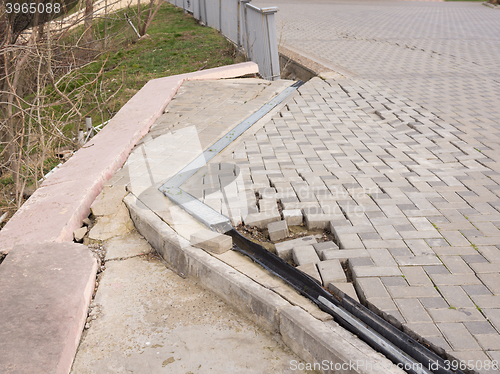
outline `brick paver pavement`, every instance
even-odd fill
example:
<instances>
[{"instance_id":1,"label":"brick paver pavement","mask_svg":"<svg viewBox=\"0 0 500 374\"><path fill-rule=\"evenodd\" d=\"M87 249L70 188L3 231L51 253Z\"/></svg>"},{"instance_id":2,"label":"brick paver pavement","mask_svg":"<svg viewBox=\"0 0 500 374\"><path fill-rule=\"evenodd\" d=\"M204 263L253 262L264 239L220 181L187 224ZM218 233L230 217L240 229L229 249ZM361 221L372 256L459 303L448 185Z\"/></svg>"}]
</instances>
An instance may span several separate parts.
<instances>
[{"instance_id":1,"label":"brick paver pavement","mask_svg":"<svg viewBox=\"0 0 500 374\"><path fill-rule=\"evenodd\" d=\"M322 81L316 78L299 89L300 94L270 123L245 141L245 145L227 157L238 165L241 180L233 192L235 197L249 191L258 192L260 200L245 211L273 211L279 203L284 210L302 209L307 225L329 225L341 250L329 251L322 260L348 259L359 296L364 302L433 345L472 365L480 373L491 360L500 360L500 162L500 107L497 102L500 95L500 12L477 3L455 2L343 1L277 1L265 5L278 5L278 30L286 47L317 59L345 75L346 79ZM205 194L208 203L215 200Z\"/></svg>"},{"instance_id":2,"label":"brick paver pavement","mask_svg":"<svg viewBox=\"0 0 500 374\"><path fill-rule=\"evenodd\" d=\"M426 109L402 96L387 92L367 81L344 79L333 80L314 78L299 89L299 94L270 122L254 134L247 134L242 145L211 165L203 175L213 182L215 176L228 175L231 180L227 184L217 181L214 191L207 189L199 197L215 209L231 217L235 224L257 214L298 209L302 211L306 224L322 222L335 235L337 247L321 253L320 270L331 260L348 261L359 297L364 303L439 350L443 350L460 360L472 361L476 370L500 358L500 276L499 272L500 258L500 213L494 208L499 201L497 175L484 153L466 147L458 136L462 133ZM310 262L298 256L297 250L310 253L300 246L277 252L287 260L294 258L296 263L303 266ZM188 191L199 183L196 177L185 186ZM238 166L229 171L228 165ZM255 202L254 193L260 198Z\"/></svg>"}]
</instances>

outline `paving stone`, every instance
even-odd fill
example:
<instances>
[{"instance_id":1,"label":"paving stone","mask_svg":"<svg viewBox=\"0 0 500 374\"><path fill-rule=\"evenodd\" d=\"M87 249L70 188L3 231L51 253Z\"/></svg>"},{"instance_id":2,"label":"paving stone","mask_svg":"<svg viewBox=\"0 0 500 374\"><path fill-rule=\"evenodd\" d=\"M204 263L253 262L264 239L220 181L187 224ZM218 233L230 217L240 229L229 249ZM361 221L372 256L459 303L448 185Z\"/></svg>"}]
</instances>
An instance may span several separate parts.
<instances>
[{"instance_id":1,"label":"paving stone","mask_svg":"<svg viewBox=\"0 0 500 374\"><path fill-rule=\"evenodd\" d=\"M484 321L484 318L480 312L475 309L451 309L427 309L427 311L435 322L455 322L478 321Z\"/></svg>"},{"instance_id":2,"label":"paving stone","mask_svg":"<svg viewBox=\"0 0 500 374\"><path fill-rule=\"evenodd\" d=\"M473 321L471 322L464 322L464 324L467 329L471 334L476 335L482 335L497 334L497 332L488 321L479 321L475 322Z\"/></svg>"},{"instance_id":3,"label":"paving stone","mask_svg":"<svg viewBox=\"0 0 500 374\"><path fill-rule=\"evenodd\" d=\"M461 256L464 261L470 266L471 264L488 263L488 262L482 255L478 254L474 255L463 255Z\"/></svg>"},{"instance_id":4,"label":"paving stone","mask_svg":"<svg viewBox=\"0 0 500 374\"><path fill-rule=\"evenodd\" d=\"M395 259L397 263L401 266L414 266L437 265L441 265L442 263L438 257L430 255L428 256L400 256L394 255Z\"/></svg>"},{"instance_id":5,"label":"paving stone","mask_svg":"<svg viewBox=\"0 0 500 374\"><path fill-rule=\"evenodd\" d=\"M444 335L449 343L450 342L452 348L457 351L462 350L477 350L481 349L477 342L474 338L465 327L462 323L437 323L437 326Z\"/></svg>"},{"instance_id":6,"label":"paving stone","mask_svg":"<svg viewBox=\"0 0 500 374\"><path fill-rule=\"evenodd\" d=\"M392 276L401 276L402 274L398 267L392 266L352 266L351 269L353 277L356 280L362 277L371 277Z\"/></svg>"},{"instance_id":7,"label":"paving stone","mask_svg":"<svg viewBox=\"0 0 500 374\"><path fill-rule=\"evenodd\" d=\"M321 285L323 284L322 281L320 274L317 269L316 264L312 263L306 263L308 264L301 265L296 268L313 278L315 281Z\"/></svg>"},{"instance_id":8,"label":"paving stone","mask_svg":"<svg viewBox=\"0 0 500 374\"><path fill-rule=\"evenodd\" d=\"M375 265L383 267L397 267L398 265L389 251L389 250L384 248L374 249L367 248L367 250L370 254L372 258Z\"/></svg>"},{"instance_id":9,"label":"paving stone","mask_svg":"<svg viewBox=\"0 0 500 374\"><path fill-rule=\"evenodd\" d=\"M470 246L455 247L447 246L445 247L433 247L432 249L436 255L441 256L454 256L473 255L477 255L478 253L475 249Z\"/></svg>"},{"instance_id":10,"label":"paving stone","mask_svg":"<svg viewBox=\"0 0 500 374\"><path fill-rule=\"evenodd\" d=\"M495 308L499 306L500 300L500 295L481 296L477 295L478 296L471 296L471 297L473 301L477 306L478 307L482 309L487 308Z\"/></svg>"},{"instance_id":11,"label":"paving stone","mask_svg":"<svg viewBox=\"0 0 500 374\"><path fill-rule=\"evenodd\" d=\"M262 199L271 199L271 200L276 197L277 191L275 188L271 187L266 187L264 188L260 188L258 191L259 197Z\"/></svg>"},{"instance_id":12,"label":"paving stone","mask_svg":"<svg viewBox=\"0 0 500 374\"><path fill-rule=\"evenodd\" d=\"M430 274L431 279L437 286L444 285L466 285L481 284L481 280L477 278L474 274L462 274L458 275L454 274Z\"/></svg>"},{"instance_id":13,"label":"paving stone","mask_svg":"<svg viewBox=\"0 0 500 374\"><path fill-rule=\"evenodd\" d=\"M277 241L285 238L288 237L289 233L288 228L286 221L277 221L279 222L274 222L270 223L267 225L269 236L271 241Z\"/></svg>"},{"instance_id":14,"label":"paving stone","mask_svg":"<svg viewBox=\"0 0 500 374\"><path fill-rule=\"evenodd\" d=\"M352 249L363 248L365 247L357 234L335 234L335 237L336 241L341 249Z\"/></svg>"},{"instance_id":15,"label":"paving stone","mask_svg":"<svg viewBox=\"0 0 500 374\"><path fill-rule=\"evenodd\" d=\"M474 337L479 343L482 348L487 351L496 350L500 350L500 336L496 331L492 334L482 334L474 335Z\"/></svg>"},{"instance_id":16,"label":"paving stone","mask_svg":"<svg viewBox=\"0 0 500 374\"><path fill-rule=\"evenodd\" d=\"M389 292L393 298L410 298L431 297L440 297L440 295L434 287L418 286L388 286L387 288Z\"/></svg>"},{"instance_id":17,"label":"paving stone","mask_svg":"<svg viewBox=\"0 0 500 374\"><path fill-rule=\"evenodd\" d=\"M433 286L432 282L427 274L421 266L412 266L410 267L406 266L400 268L406 280L410 286Z\"/></svg>"},{"instance_id":18,"label":"paving stone","mask_svg":"<svg viewBox=\"0 0 500 374\"><path fill-rule=\"evenodd\" d=\"M292 250L292 254L294 262L299 266L308 264L313 263L311 264L316 264L321 261L318 256L312 245L302 245L300 246L294 246Z\"/></svg>"},{"instance_id":19,"label":"paving stone","mask_svg":"<svg viewBox=\"0 0 500 374\"><path fill-rule=\"evenodd\" d=\"M366 299L366 303L370 310L378 312L379 311L390 311L397 310L397 307L393 299L389 298L381 298L374 297Z\"/></svg>"},{"instance_id":20,"label":"paving stone","mask_svg":"<svg viewBox=\"0 0 500 374\"><path fill-rule=\"evenodd\" d=\"M439 291L446 300L450 306L454 307L467 308L474 308L476 307L469 297L465 292L460 286L438 286Z\"/></svg>"},{"instance_id":21,"label":"paving stone","mask_svg":"<svg viewBox=\"0 0 500 374\"><path fill-rule=\"evenodd\" d=\"M440 259L452 274L469 274L473 273L472 269L468 266L466 262L459 256L440 256Z\"/></svg>"},{"instance_id":22,"label":"paving stone","mask_svg":"<svg viewBox=\"0 0 500 374\"><path fill-rule=\"evenodd\" d=\"M246 226L261 228L261 229L266 228L267 224L272 222L276 222L281 220L281 216L277 210L276 211L272 211L255 213L247 215L243 220Z\"/></svg>"},{"instance_id":23,"label":"paving stone","mask_svg":"<svg viewBox=\"0 0 500 374\"><path fill-rule=\"evenodd\" d=\"M442 297L438 296L439 297L420 297L418 298L422 305L427 309L431 309L448 308L449 306L445 300Z\"/></svg>"},{"instance_id":24,"label":"paving stone","mask_svg":"<svg viewBox=\"0 0 500 374\"><path fill-rule=\"evenodd\" d=\"M390 296L380 279L377 277L366 278L361 278L357 279L355 283L355 287L359 296L361 301L365 302L364 301L369 298L390 298Z\"/></svg>"},{"instance_id":25,"label":"paving stone","mask_svg":"<svg viewBox=\"0 0 500 374\"><path fill-rule=\"evenodd\" d=\"M423 267L427 274L450 274L450 273L445 266L441 264L442 265L428 266L423 266Z\"/></svg>"},{"instance_id":26,"label":"paving stone","mask_svg":"<svg viewBox=\"0 0 500 374\"><path fill-rule=\"evenodd\" d=\"M339 250L338 246L332 241L325 241L327 242L314 243L313 245L318 255L322 260L323 258L323 252L327 250Z\"/></svg>"},{"instance_id":27,"label":"paving stone","mask_svg":"<svg viewBox=\"0 0 500 374\"><path fill-rule=\"evenodd\" d=\"M496 295L500 295L500 273L495 273L497 274L478 274L478 276L481 280L484 285L494 294Z\"/></svg>"},{"instance_id":28,"label":"paving stone","mask_svg":"<svg viewBox=\"0 0 500 374\"><path fill-rule=\"evenodd\" d=\"M277 210L277 204L276 199L271 199L265 198L267 199L262 199L258 200L259 208L260 208L260 212L272 212Z\"/></svg>"},{"instance_id":29,"label":"paving stone","mask_svg":"<svg viewBox=\"0 0 500 374\"><path fill-rule=\"evenodd\" d=\"M492 294L490 290L486 287L483 285L461 285L462 289L470 296L474 297L475 296L491 296Z\"/></svg>"},{"instance_id":30,"label":"paving stone","mask_svg":"<svg viewBox=\"0 0 500 374\"><path fill-rule=\"evenodd\" d=\"M221 254L231 249L232 247L232 237L225 235L209 230L201 230L191 235L190 240L191 245L217 254Z\"/></svg>"},{"instance_id":31,"label":"paving stone","mask_svg":"<svg viewBox=\"0 0 500 374\"><path fill-rule=\"evenodd\" d=\"M456 230L458 231L440 231L441 235L446 239L451 246L469 246L470 242L466 239L460 231Z\"/></svg>"},{"instance_id":32,"label":"paving stone","mask_svg":"<svg viewBox=\"0 0 500 374\"><path fill-rule=\"evenodd\" d=\"M399 235L405 240L410 239L441 239L442 241L442 236L437 230L429 231L406 231L400 230L402 231L398 231Z\"/></svg>"},{"instance_id":33,"label":"paving stone","mask_svg":"<svg viewBox=\"0 0 500 374\"><path fill-rule=\"evenodd\" d=\"M405 287L409 285L403 276L400 277L380 277L381 280L386 287L391 286L400 286Z\"/></svg>"},{"instance_id":34,"label":"paving stone","mask_svg":"<svg viewBox=\"0 0 500 374\"><path fill-rule=\"evenodd\" d=\"M308 230L315 229L324 229L328 228L329 224L329 222L335 218L335 216L333 215L320 213L320 214L309 213L304 209L303 209L305 220Z\"/></svg>"},{"instance_id":35,"label":"paving stone","mask_svg":"<svg viewBox=\"0 0 500 374\"><path fill-rule=\"evenodd\" d=\"M471 364L473 371L482 374L489 374L498 373L498 369L493 367L492 358L487 355L488 354L492 355L498 351L487 351L487 353L481 350L470 350L466 351L457 351L453 352L453 357L457 360L463 361L465 365ZM497 368L499 362L497 358Z\"/></svg>"},{"instance_id":36,"label":"paving stone","mask_svg":"<svg viewBox=\"0 0 500 374\"><path fill-rule=\"evenodd\" d=\"M327 287L329 283L336 283L347 282L346 276L344 271L341 265L339 260L329 260L325 261L322 261L317 264L317 267L323 281L323 285Z\"/></svg>"},{"instance_id":37,"label":"paving stone","mask_svg":"<svg viewBox=\"0 0 500 374\"><path fill-rule=\"evenodd\" d=\"M410 240L405 240L405 242L415 256L429 255L433 255L435 254L433 251L425 241L426 240L420 239L412 239Z\"/></svg>"},{"instance_id":38,"label":"paving stone","mask_svg":"<svg viewBox=\"0 0 500 374\"><path fill-rule=\"evenodd\" d=\"M311 245L317 242L316 238L313 235L286 241L280 243L276 243L275 246L276 252L278 256L286 261L292 260L292 249L296 246Z\"/></svg>"},{"instance_id":39,"label":"paving stone","mask_svg":"<svg viewBox=\"0 0 500 374\"><path fill-rule=\"evenodd\" d=\"M397 239L401 239L402 237L394 227L395 226L389 225L381 225L379 226L375 226L376 229L380 236L383 240Z\"/></svg>"},{"instance_id":40,"label":"paving stone","mask_svg":"<svg viewBox=\"0 0 500 374\"><path fill-rule=\"evenodd\" d=\"M401 240L365 240L364 239L363 244L366 248L376 249L381 248L390 249L406 247L405 241Z\"/></svg>"},{"instance_id":41,"label":"paving stone","mask_svg":"<svg viewBox=\"0 0 500 374\"><path fill-rule=\"evenodd\" d=\"M370 257L360 257L358 258L350 258L349 261L349 266L352 270L352 267L364 266L368 266L372 267L375 266L375 265L373 261Z\"/></svg>"},{"instance_id":42,"label":"paving stone","mask_svg":"<svg viewBox=\"0 0 500 374\"><path fill-rule=\"evenodd\" d=\"M500 249L495 246L477 246L477 251L490 262L499 262L500 256Z\"/></svg>"},{"instance_id":43,"label":"paving stone","mask_svg":"<svg viewBox=\"0 0 500 374\"><path fill-rule=\"evenodd\" d=\"M302 224L303 220L303 215L301 210L299 209L290 209L286 210L282 211L283 218L287 223L288 226L298 226Z\"/></svg>"},{"instance_id":44,"label":"paving stone","mask_svg":"<svg viewBox=\"0 0 500 374\"><path fill-rule=\"evenodd\" d=\"M366 250L362 249L355 249L349 250L344 249L340 250L329 250L323 251L323 260L330 260L337 259L343 262L347 261L349 259L357 258L370 257L370 254Z\"/></svg>"}]
</instances>

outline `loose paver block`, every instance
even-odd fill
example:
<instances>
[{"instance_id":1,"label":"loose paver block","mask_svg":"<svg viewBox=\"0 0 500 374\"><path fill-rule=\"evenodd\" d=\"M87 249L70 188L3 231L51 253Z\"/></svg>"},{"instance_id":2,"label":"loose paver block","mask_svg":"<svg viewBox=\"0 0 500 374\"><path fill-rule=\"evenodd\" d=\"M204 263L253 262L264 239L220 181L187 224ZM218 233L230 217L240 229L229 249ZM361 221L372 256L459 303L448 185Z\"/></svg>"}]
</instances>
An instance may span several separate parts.
<instances>
[{"instance_id":1,"label":"loose paver block","mask_svg":"<svg viewBox=\"0 0 500 374\"><path fill-rule=\"evenodd\" d=\"M279 222L274 222L270 223L267 225L269 234L271 241L275 241L280 240L286 238L289 234L288 227L286 221L277 221Z\"/></svg>"},{"instance_id":2,"label":"loose paver block","mask_svg":"<svg viewBox=\"0 0 500 374\"><path fill-rule=\"evenodd\" d=\"M265 212L274 211L277 209L277 204L276 199L269 199L268 198L259 200L258 201L260 209L261 212Z\"/></svg>"},{"instance_id":3,"label":"loose paver block","mask_svg":"<svg viewBox=\"0 0 500 374\"><path fill-rule=\"evenodd\" d=\"M474 338L462 323L438 323L437 326L442 332L455 350L477 350L481 349L477 342Z\"/></svg>"},{"instance_id":4,"label":"loose paver block","mask_svg":"<svg viewBox=\"0 0 500 374\"><path fill-rule=\"evenodd\" d=\"M298 270L300 270L310 276L321 285L322 284L322 280L315 263L308 263L297 267Z\"/></svg>"},{"instance_id":5,"label":"loose paver block","mask_svg":"<svg viewBox=\"0 0 500 374\"><path fill-rule=\"evenodd\" d=\"M79 244L69 243L32 243L14 247L0 266L0 302L2 311L0 321L0 373L69 373L85 322L94 286L97 267L96 261L87 247Z\"/></svg>"},{"instance_id":6,"label":"loose paver block","mask_svg":"<svg viewBox=\"0 0 500 374\"><path fill-rule=\"evenodd\" d=\"M311 245L317 242L315 237L311 235L312 236L308 236L291 240L285 241L286 242L276 243L275 246L276 252L279 257L286 261L292 260L292 251L293 247L297 246L306 245Z\"/></svg>"},{"instance_id":7,"label":"loose paver block","mask_svg":"<svg viewBox=\"0 0 500 374\"><path fill-rule=\"evenodd\" d=\"M339 260L330 260L326 261L322 261L317 264L318 269L322 278L324 286L328 286L329 283L338 283L347 282L346 276L344 271L341 265Z\"/></svg>"},{"instance_id":8,"label":"loose paver block","mask_svg":"<svg viewBox=\"0 0 500 374\"><path fill-rule=\"evenodd\" d=\"M299 209L286 209L282 211L283 217L283 219L287 222L288 226L298 226L302 224L303 220L303 215L301 210Z\"/></svg>"},{"instance_id":9,"label":"loose paver block","mask_svg":"<svg viewBox=\"0 0 500 374\"><path fill-rule=\"evenodd\" d=\"M365 277L380 277L401 276L402 274L398 267L388 266L352 266L351 268L354 279Z\"/></svg>"},{"instance_id":10,"label":"loose paver block","mask_svg":"<svg viewBox=\"0 0 500 374\"><path fill-rule=\"evenodd\" d=\"M304 209L305 216L305 220L307 227L309 230L314 229L324 229L328 227L329 226L329 222L335 218L335 216L327 214L317 213L309 213Z\"/></svg>"},{"instance_id":11,"label":"loose paver block","mask_svg":"<svg viewBox=\"0 0 500 374\"><path fill-rule=\"evenodd\" d=\"M303 265L311 263L315 264L321 262L317 254L312 245L304 245L302 246L295 246L292 251L293 257L294 262L298 265Z\"/></svg>"},{"instance_id":12,"label":"loose paver block","mask_svg":"<svg viewBox=\"0 0 500 374\"><path fill-rule=\"evenodd\" d=\"M372 277L370 278L361 278L356 281L355 285L357 293L362 301L363 301L369 298L390 298L390 296L379 277Z\"/></svg>"},{"instance_id":13,"label":"loose paver block","mask_svg":"<svg viewBox=\"0 0 500 374\"><path fill-rule=\"evenodd\" d=\"M225 252L232 248L232 237L208 230L201 230L191 235L190 241L193 246L218 254L224 253Z\"/></svg>"},{"instance_id":14,"label":"loose paver block","mask_svg":"<svg viewBox=\"0 0 500 374\"><path fill-rule=\"evenodd\" d=\"M281 216L277 210L272 211L268 211L250 214L243 218L245 225L252 227L256 227L261 229L266 228L267 224L272 222L276 222L281 220Z\"/></svg>"},{"instance_id":15,"label":"loose paver block","mask_svg":"<svg viewBox=\"0 0 500 374\"><path fill-rule=\"evenodd\" d=\"M328 241L326 242L322 242L314 244L313 245L319 257L323 260L324 260L323 252L326 251L335 250L339 250L338 246L333 242L332 241Z\"/></svg>"},{"instance_id":16,"label":"loose paver block","mask_svg":"<svg viewBox=\"0 0 500 374\"><path fill-rule=\"evenodd\" d=\"M323 251L323 260L339 259L342 263L352 258L369 258L370 256L369 252L364 249L352 249L348 250L344 249L342 250L327 250Z\"/></svg>"}]
</instances>

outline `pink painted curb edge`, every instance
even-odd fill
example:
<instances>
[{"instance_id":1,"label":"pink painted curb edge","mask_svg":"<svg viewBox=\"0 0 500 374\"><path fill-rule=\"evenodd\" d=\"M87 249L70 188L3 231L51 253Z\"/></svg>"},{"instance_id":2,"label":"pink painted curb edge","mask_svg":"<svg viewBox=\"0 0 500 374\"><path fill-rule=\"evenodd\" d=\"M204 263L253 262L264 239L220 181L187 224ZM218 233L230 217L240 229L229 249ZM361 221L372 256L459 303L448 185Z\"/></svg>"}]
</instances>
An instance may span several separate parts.
<instances>
[{"instance_id":1,"label":"pink painted curb edge","mask_svg":"<svg viewBox=\"0 0 500 374\"><path fill-rule=\"evenodd\" d=\"M83 147L75 153L73 157L52 174L21 208L16 213L0 232L0 253L6 254L17 244L36 242L65 242L73 240L73 232L81 226L83 219L90 214L90 206L102 189L104 184L123 165L134 146L147 132L164 110L184 81L189 80L203 80L231 78L258 73L258 65L252 62L246 62L202 71L151 80L133 97L120 110L102 131Z\"/></svg>"}]
</instances>

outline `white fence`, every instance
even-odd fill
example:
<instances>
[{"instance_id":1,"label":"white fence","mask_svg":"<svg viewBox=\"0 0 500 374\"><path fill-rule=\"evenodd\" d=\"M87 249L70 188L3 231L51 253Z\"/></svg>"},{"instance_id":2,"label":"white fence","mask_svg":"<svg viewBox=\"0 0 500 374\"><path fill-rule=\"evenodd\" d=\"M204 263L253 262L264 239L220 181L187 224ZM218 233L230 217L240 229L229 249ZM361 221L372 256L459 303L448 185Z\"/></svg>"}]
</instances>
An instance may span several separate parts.
<instances>
[{"instance_id":1,"label":"white fence","mask_svg":"<svg viewBox=\"0 0 500 374\"><path fill-rule=\"evenodd\" d=\"M249 4L250 0L166 0L169 2L193 14L194 18L219 31L235 44L246 52L248 58L258 64L260 73L265 79L274 80L280 78L280 71L276 31L275 14L279 9L275 7L259 8Z\"/></svg>"}]
</instances>

